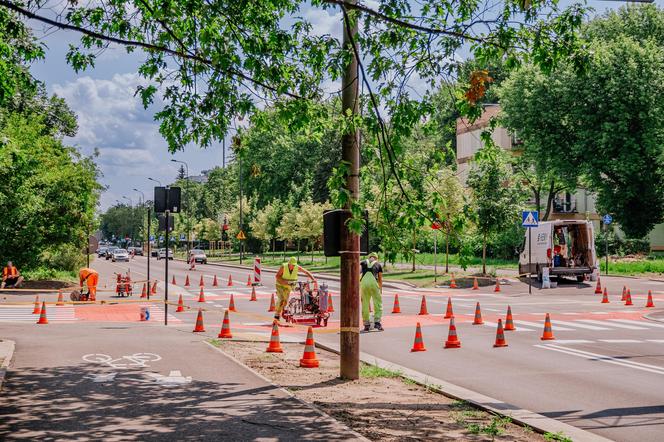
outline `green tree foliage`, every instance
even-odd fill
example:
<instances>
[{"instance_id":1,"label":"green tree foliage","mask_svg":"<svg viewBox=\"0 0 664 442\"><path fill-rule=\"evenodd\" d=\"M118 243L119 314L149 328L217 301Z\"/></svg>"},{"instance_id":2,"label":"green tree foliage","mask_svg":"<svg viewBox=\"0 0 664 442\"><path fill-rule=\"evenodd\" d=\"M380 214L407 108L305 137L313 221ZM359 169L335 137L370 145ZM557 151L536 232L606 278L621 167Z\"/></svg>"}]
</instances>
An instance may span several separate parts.
<instances>
[{"instance_id":1,"label":"green tree foliage","mask_svg":"<svg viewBox=\"0 0 664 442\"><path fill-rule=\"evenodd\" d=\"M486 245L489 236L507 228L517 222L523 194L514 181L514 175L509 165L508 153L493 143L489 133L485 132L482 137L485 145L477 153L468 177L467 183L472 192L474 220L482 237L482 271L486 275Z\"/></svg>"},{"instance_id":2,"label":"green tree foliage","mask_svg":"<svg viewBox=\"0 0 664 442\"><path fill-rule=\"evenodd\" d=\"M110 239L112 238L123 239L127 237L139 240L145 240L147 232L147 224L146 220L147 206L143 205L130 206L126 204L118 204L108 208L100 217L100 229L105 238ZM156 224L151 225L152 235L156 230Z\"/></svg>"},{"instance_id":3,"label":"green tree foliage","mask_svg":"<svg viewBox=\"0 0 664 442\"><path fill-rule=\"evenodd\" d=\"M553 177L564 186L582 180L584 185L597 194L598 210L612 214L629 237L643 237L658 223L664 220L664 187L658 184L664 182L664 109L662 77L664 73L664 52L654 39L641 37L651 34L642 28L659 29L652 24L664 16L648 7L643 13L637 8L626 8L588 25L588 36L595 38L591 43L592 55L586 70L579 72L564 64L547 74L533 67L526 67L514 73L501 91L505 125L515 130L523 141L525 154L533 160L538 175ZM635 24L635 20L644 20L641 28Z\"/></svg>"},{"instance_id":4,"label":"green tree foliage","mask_svg":"<svg viewBox=\"0 0 664 442\"><path fill-rule=\"evenodd\" d=\"M282 218L283 206L279 200L274 200L256 212L256 216L250 223L251 232L254 237L262 241L272 243L272 250L274 253L276 247L275 243L278 236L277 233L277 229L279 226Z\"/></svg>"},{"instance_id":5,"label":"green tree foliage","mask_svg":"<svg viewBox=\"0 0 664 442\"><path fill-rule=\"evenodd\" d=\"M83 157L74 149L63 145L61 141L46 133L45 126L39 119L13 114L0 121L0 213L0 255L11 259L19 266L30 269L39 266L41 256L50 264L54 264L52 255L70 255L72 247L79 250L80 257L88 235L93 230L94 214L101 188L97 182L98 171L92 159Z\"/></svg>"}]
</instances>

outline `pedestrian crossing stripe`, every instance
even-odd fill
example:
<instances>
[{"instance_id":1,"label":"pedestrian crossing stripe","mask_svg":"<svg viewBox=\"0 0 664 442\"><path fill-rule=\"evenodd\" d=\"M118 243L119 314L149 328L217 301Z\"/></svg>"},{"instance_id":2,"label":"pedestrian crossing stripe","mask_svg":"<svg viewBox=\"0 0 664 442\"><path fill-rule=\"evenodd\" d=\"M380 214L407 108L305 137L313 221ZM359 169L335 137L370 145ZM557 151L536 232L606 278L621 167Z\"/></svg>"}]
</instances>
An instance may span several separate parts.
<instances>
[{"instance_id":1,"label":"pedestrian crossing stripe","mask_svg":"<svg viewBox=\"0 0 664 442\"><path fill-rule=\"evenodd\" d=\"M39 315L33 313L33 306L4 306L0 308L0 322L35 322L39 319ZM74 307L68 306L47 306L46 315L49 322L55 322L76 321L75 312Z\"/></svg>"},{"instance_id":2,"label":"pedestrian crossing stripe","mask_svg":"<svg viewBox=\"0 0 664 442\"><path fill-rule=\"evenodd\" d=\"M591 320L580 320L560 321L552 318L552 327L554 331L575 331L579 329L598 331L606 331L618 329L639 330L648 330L654 328L664 328L664 323L657 323L650 321L646 321L623 319ZM544 320L534 321L526 321L514 319L514 323L516 326L516 331L529 332L538 331L544 328ZM484 320L484 325L490 327L495 328L497 323Z\"/></svg>"}]
</instances>

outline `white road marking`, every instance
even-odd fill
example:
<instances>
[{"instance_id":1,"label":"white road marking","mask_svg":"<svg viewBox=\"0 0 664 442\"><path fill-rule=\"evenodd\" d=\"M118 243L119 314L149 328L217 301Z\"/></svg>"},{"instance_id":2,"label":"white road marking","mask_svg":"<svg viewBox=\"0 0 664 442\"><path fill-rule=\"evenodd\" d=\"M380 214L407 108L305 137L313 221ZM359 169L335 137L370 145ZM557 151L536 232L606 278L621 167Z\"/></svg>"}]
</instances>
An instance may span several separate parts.
<instances>
[{"instance_id":1,"label":"white road marking","mask_svg":"<svg viewBox=\"0 0 664 442\"><path fill-rule=\"evenodd\" d=\"M577 320L570 322L557 320L555 324L561 324L579 328L583 329L594 330L600 331L598 330L609 330L609 328L601 327L593 325L582 324Z\"/></svg>"},{"instance_id":2,"label":"white road marking","mask_svg":"<svg viewBox=\"0 0 664 442\"><path fill-rule=\"evenodd\" d=\"M531 332L535 330L533 330L528 328L516 327L516 330L513 331L522 332ZM484 321L484 325L487 326L494 328L497 328L497 323L488 321Z\"/></svg>"},{"instance_id":3,"label":"white road marking","mask_svg":"<svg viewBox=\"0 0 664 442\"><path fill-rule=\"evenodd\" d=\"M600 342L611 343L641 343L644 341L639 340L627 339L599 339Z\"/></svg>"},{"instance_id":4,"label":"white road marking","mask_svg":"<svg viewBox=\"0 0 664 442\"><path fill-rule=\"evenodd\" d=\"M145 373L145 375L150 377L154 379L158 384L165 386L177 386L186 384L192 382L192 376L183 377L180 370L171 370L168 376L164 376L160 374L156 373Z\"/></svg>"},{"instance_id":5,"label":"white road marking","mask_svg":"<svg viewBox=\"0 0 664 442\"><path fill-rule=\"evenodd\" d=\"M621 328L633 330L646 330L646 328L623 324L617 323L613 322L615 323L611 323L611 326L618 328ZM580 322L594 324L602 326L608 325L606 321L590 320L577 320L577 322Z\"/></svg>"},{"instance_id":6,"label":"white road marking","mask_svg":"<svg viewBox=\"0 0 664 442\"><path fill-rule=\"evenodd\" d=\"M556 340L556 343L559 344L590 344L594 342L595 341L587 340Z\"/></svg>"},{"instance_id":7,"label":"white road marking","mask_svg":"<svg viewBox=\"0 0 664 442\"><path fill-rule=\"evenodd\" d=\"M609 319L609 321L611 321L640 326L652 327L657 328L664 328L664 324L662 323L658 323L647 321L642 321L623 319Z\"/></svg>"},{"instance_id":8,"label":"white road marking","mask_svg":"<svg viewBox=\"0 0 664 442\"><path fill-rule=\"evenodd\" d=\"M541 322L543 323L538 323L526 321L519 320L515 320L513 321L517 324L522 324L524 325L543 329L544 325L544 321ZM552 321L552 329L554 330L565 331L572 331L575 329L565 327L561 327L557 325L557 321L553 320L555 321Z\"/></svg>"},{"instance_id":9,"label":"white road marking","mask_svg":"<svg viewBox=\"0 0 664 442\"><path fill-rule=\"evenodd\" d=\"M597 361L649 372L657 374L664 375L664 367L662 367L625 360L605 355L559 346L555 344L536 344L535 347L551 350L586 359L590 361Z\"/></svg>"},{"instance_id":10,"label":"white road marking","mask_svg":"<svg viewBox=\"0 0 664 442\"><path fill-rule=\"evenodd\" d=\"M664 339L648 339L647 342L660 343L664 343Z\"/></svg>"},{"instance_id":11,"label":"white road marking","mask_svg":"<svg viewBox=\"0 0 664 442\"><path fill-rule=\"evenodd\" d=\"M82 359L87 362L94 363L104 364L116 369L143 367L149 367L148 362L155 362L161 360L162 356L152 353L135 353L131 355L125 355L118 358L113 358L112 356L105 354L87 354L82 356Z\"/></svg>"},{"instance_id":12,"label":"white road marking","mask_svg":"<svg viewBox=\"0 0 664 442\"><path fill-rule=\"evenodd\" d=\"M580 313L572 312L564 312L561 314L566 315L580 315Z\"/></svg>"}]
</instances>

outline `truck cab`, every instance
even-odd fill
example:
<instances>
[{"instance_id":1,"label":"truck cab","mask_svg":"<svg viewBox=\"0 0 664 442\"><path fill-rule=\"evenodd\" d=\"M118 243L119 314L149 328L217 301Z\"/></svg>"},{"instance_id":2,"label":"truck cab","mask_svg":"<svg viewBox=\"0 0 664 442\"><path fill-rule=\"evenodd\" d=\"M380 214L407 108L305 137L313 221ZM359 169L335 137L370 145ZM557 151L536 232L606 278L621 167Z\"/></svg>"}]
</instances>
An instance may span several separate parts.
<instances>
[{"instance_id":1,"label":"truck cab","mask_svg":"<svg viewBox=\"0 0 664 442\"><path fill-rule=\"evenodd\" d=\"M568 277L575 277L579 281L583 281L587 274L591 280L596 280L599 270L599 265L595 250L594 237L594 228L591 221L579 220L556 220L542 222L536 227L531 228L532 245L530 245L531 256L529 256L529 234L526 230L523 250L519 257L519 274L524 275L536 274L541 282L543 269L548 268L549 276Z\"/></svg>"}]
</instances>

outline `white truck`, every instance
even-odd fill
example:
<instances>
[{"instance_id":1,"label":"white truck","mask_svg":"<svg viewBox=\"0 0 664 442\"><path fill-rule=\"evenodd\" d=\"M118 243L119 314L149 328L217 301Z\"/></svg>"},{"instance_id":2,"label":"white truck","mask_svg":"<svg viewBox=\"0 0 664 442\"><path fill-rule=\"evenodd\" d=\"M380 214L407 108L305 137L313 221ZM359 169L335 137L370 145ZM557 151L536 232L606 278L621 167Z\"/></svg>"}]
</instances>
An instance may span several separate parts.
<instances>
[{"instance_id":1,"label":"white truck","mask_svg":"<svg viewBox=\"0 0 664 442\"><path fill-rule=\"evenodd\" d=\"M576 277L578 281L583 281L586 275L594 281L599 273L599 263L595 252L594 235L594 228L591 221L579 220L556 220L540 222L537 227L531 228L532 247L530 247L532 255L529 260L529 232L525 232L524 246L519 258L519 275L537 274L538 280L542 280L543 269L548 268L549 276L567 277Z\"/></svg>"}]
</instances>

